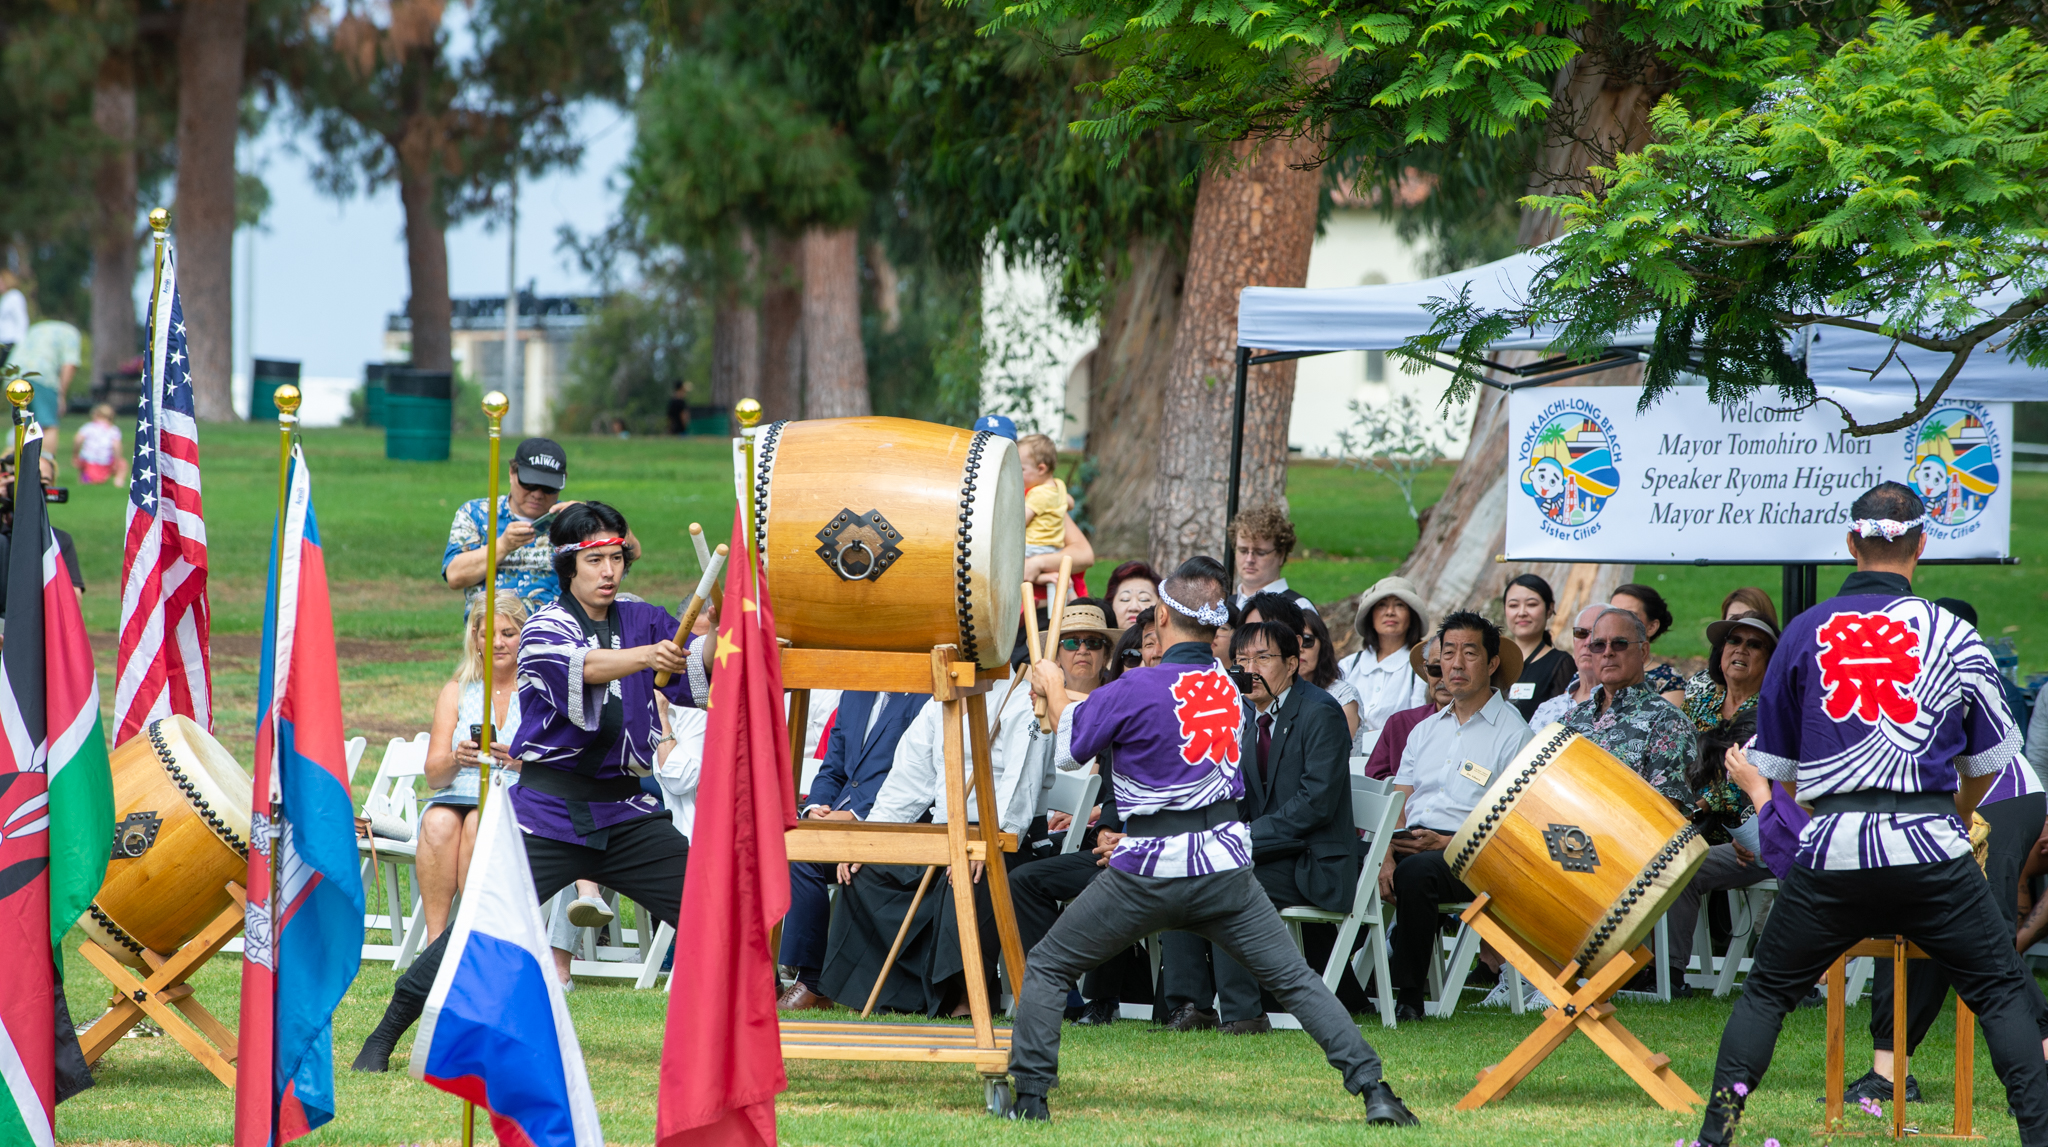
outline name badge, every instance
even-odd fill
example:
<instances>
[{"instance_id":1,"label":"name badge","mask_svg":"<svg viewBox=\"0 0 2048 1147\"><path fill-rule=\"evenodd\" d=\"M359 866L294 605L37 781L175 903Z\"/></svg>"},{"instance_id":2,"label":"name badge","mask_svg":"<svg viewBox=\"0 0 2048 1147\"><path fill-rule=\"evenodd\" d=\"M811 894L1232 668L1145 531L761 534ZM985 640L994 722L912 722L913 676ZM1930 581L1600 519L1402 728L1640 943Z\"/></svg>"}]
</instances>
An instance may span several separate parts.
<instances>
[{"instance_id":1,"label":"name badge","mask_svg":"<svg viewBox=\"0 0 2048 1147\"><path fill-rule=\"evenodd\" d=\"M1459 775L1483 787L1489 783L1492 774L1491 770L1485 768L1470 760L1465 760L1459 770Z\"/></svg>"},{"instance_id":2,"label":"name badge","mask_svg":"<svg viewBox=\"0 0 2048 1147\"><path fill-rule=\"evenodd\" d=\"M1533 698L1535 682L1518 682L1510 685L1507 697L1511 700L1525 700Z\"/></svg>"}]
</instances>

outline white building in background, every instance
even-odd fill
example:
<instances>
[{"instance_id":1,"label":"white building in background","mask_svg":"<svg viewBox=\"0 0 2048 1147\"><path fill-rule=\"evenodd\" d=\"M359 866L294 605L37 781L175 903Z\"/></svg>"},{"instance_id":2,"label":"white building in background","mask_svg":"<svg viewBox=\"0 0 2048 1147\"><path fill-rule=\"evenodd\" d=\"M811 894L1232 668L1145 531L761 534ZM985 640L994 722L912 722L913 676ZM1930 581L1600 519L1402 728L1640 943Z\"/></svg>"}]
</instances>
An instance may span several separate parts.
<instances>
[{"instance_id":1,"label":"white building in background","mask_svg":"<svg viewBox=\"0 0 2048 1147\"><path fill-rule=\"evenodd\" d=\"M989 354L983 382L985 408L1002 410L1056 438L1063 449L1082 450L1088 427L1086 358L1098 336L1093 324L1078 328L1061 320L1053 307L1048 276L1032 268L1009 269L992 257L984 270L983 331ZM1297 360L1296 388L1289 433L1290 446L1302 457L1334 456L1340 452L1338 433L1352 425L1351 402L1376 405L1404 395L1427 409L1436 406L1449 382L1448 372L1433 368L1416 375L1405 372L1383 352L1339 352ZM1340 196L1312 250L1306 287L1329 288L1411 281L1428 277L1423 265L1424 251L1401 240L1393 223L1353 196ZM1459 418L1444 444L1447 457L1462 457L1470 418Z\"/></svg>"},{"instance_id":2,"label":"white building in background","mask_svg":"<svg viewBox=\"0 0 2048 1147\"><path fill-rule=\"evenodd\" d=\"M543 434L554 432L553 411L566 375L570 349L577 334L590 320L601 300L578 296L538 296L521 291L518 320L518 378L523 384L519 405L525 419L516 429L508 418L508 433ZM487 392L495 388L514 395L514 388L506 386L504 346L505 299L503 295L451 299L452 355L455 370ZM402 311L388 316L383 344L387 363L402 364L410 358L411 338L409 317ZM566 433L587 433L590 427L568 427Z\"/></svg>"}]
</instances>

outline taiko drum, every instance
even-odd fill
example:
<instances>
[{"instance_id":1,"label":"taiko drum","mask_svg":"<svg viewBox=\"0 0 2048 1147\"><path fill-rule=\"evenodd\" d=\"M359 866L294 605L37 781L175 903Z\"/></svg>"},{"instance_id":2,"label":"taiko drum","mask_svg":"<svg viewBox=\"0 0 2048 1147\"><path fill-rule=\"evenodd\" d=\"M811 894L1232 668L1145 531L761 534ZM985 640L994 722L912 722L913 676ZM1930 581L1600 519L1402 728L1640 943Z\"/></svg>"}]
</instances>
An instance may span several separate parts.
<instances>
[{"instance_id":1,"label":"taiko drum","mask_svg":"<svg viewBox=\"0 0 2048 1147\"><path fill-rule=\"evenodd\" d=\"M1562 966L1577 961L1584 976L1641 944L1669 903L1690 880L1707 855L1707 845L1672 803L1616 757L1586 738L1553 723L1539 732L1483 797L1446 848L1450 871L1476 893L1488 893L1493 917L1537 951Z\"/></svg>"},{"instance_id":2,"label":"taiko drum","mask_svg":"<svg viewBox=\"0 0 2048 1147\"><path fill-rule=\"evenodd\" d=\"M957 645L963 658L991 669L1006 664L1021 622L1024 515L1022 476L1015 442L998 434L895 418L865 417L770 423L757 432L754 472L755 529L779 635L798 647L925 653L937 645Z\"/></svg>"},{"instance_id":3,"label":"taiko drum","mask_svg":"<svg viewBox=\"0 0 2048 1147\"><path fill-rule=\"evenodd\" d=\"M165 956L184 944L233 904L225 885L246 880L252 780L214 738L183 715L156 720L111 754L116 822L110 863L101 889L80 925L98 944L127 965L145 968L144 949Z\"/></svg>"}]
</instances>

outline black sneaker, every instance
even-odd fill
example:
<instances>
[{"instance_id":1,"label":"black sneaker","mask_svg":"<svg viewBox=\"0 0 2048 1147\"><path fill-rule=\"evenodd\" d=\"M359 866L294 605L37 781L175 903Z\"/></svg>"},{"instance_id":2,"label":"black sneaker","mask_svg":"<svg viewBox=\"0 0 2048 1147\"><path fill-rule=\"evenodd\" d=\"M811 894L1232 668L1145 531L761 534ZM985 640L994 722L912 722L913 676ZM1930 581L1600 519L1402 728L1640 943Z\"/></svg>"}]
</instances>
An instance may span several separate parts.
<instances>
[{"instance_id":1,"label":"black sneaker","mask_svg":"<svg viewBox=\"0 0 2048 1147\"><path fill-rule=\"evenodd\" d=\"M1420 1121L1405 1105L1383 1079L1369 1085L1360 1093L1365 1105L1368 1124L1378 1126L1416 1126Z\"/></svg>"},{"instance_id":2,"label":"black sneaker","mask_svg":"<svg viewBox=\"0 0 2048 1147\"><path fill-rule=\"evenodd\" d=\"M1050 1121L1049 1107L1046 1096L1038 1094L1019 1092L1008 1114L1007 1118L1013 1121Z\"/></svg>"},{"instance_id":3,"label":"black sneaker","mask_svg":"<svg viewBox=\"0 0 2048 1147\"><path fill-rule=\"evenodd\" d=\"M1855 1104L1866 1098L1879 1102L1890 1102L1893 1098L1893 1084L1873 1070L1848 1084L1843 1095L1845 1104ZM1906 1102L1921 1102L1921 1092L1916 1077L1909 1073L1906 1078ZM1816 1100L1825 1103L1825 1095Z\"/></svg>"}]
</instances>

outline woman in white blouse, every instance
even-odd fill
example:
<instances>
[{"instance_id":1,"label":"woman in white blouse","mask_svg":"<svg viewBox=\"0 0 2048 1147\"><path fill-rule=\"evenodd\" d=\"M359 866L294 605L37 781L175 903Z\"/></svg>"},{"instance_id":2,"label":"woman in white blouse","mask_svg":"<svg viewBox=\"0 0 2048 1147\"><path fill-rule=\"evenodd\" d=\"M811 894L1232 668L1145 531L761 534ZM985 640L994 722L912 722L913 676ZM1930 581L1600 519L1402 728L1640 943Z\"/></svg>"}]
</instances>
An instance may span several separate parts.
<instances>
[{"instance_id":1,"label":"woman in white blouse","mask_svg":"<svg viewBox=\"0 0 2048 1147\"><path fill-rule=\"evenodd\" d=\"M1427 686L1411 669L1407 650L1424 639L1426 608L1420 595L1408 578L1389 576L1374 584L1363 596L1353 625L1363 644L1363 649L1339 661L1339 672L1359 695L1359 732L1365 734L1379 729L1393 714L1427 703Z\"/></svg>"}]
</instances>

